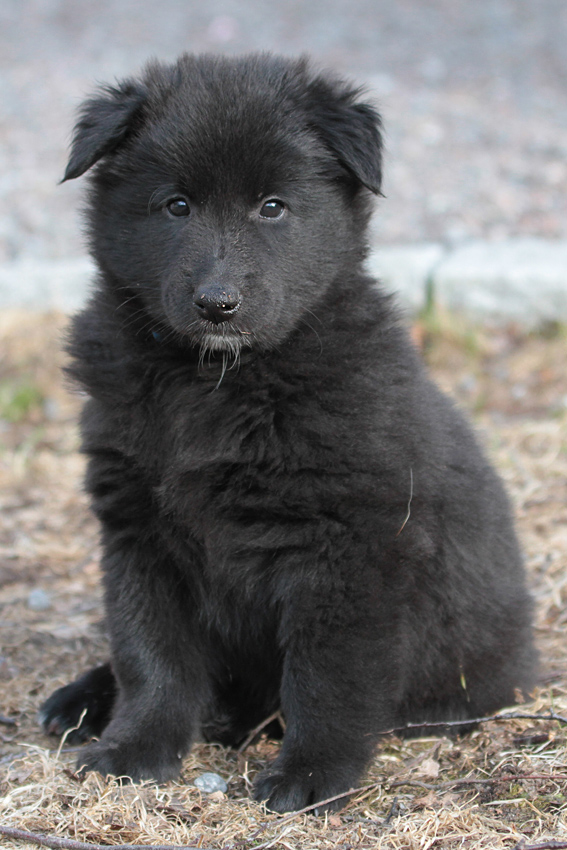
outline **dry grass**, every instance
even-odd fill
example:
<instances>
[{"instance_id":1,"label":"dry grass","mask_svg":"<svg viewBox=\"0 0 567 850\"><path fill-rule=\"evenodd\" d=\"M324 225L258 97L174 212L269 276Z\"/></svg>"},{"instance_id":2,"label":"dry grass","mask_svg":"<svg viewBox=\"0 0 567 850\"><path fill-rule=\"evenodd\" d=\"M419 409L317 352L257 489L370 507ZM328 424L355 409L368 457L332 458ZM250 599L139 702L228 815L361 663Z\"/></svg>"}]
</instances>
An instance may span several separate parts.
<instances>
[{"instance_id":1,"label":"dry grass","mask_svg":"<svg viewBox=\"0 0 567 850\"><path fill-rule=\"evenodd\" d=\"M76 418L79 400L63 391L58 338L61 316L20 316L11 312L0 320L0 415L9 414L0 431L0 611L0 713L17 724L0 724L0 825L100 844L183 845L240 850L251 847L298 848L420 848L513 848L523 836L531 845L549 839L567 841L567 728L552 720L509 720L483 724L476 733L461 739L420 739L404 742L392 736L383 739L367 779L368 789L355 795L341 813L326 817L270 815L249 799L249 789L256 771L275 755L278 745L263 738L240 754L211 745L197 745L185 763L181 781L160 785L121 786L92 774L82 783L71 772L77 752L64 747L60 755L39 731L34 716L42 699L88 664L105 657L105 643L100 628L96 530L80 488L83 461L77 451ZM418 326L415 330L439 381L475 414L479 428L513 496L538 609L537 635L544 662L541 685L528 711L567 715L567 413L566 339L557 331L550 338L526 337L512 329L480 333L444 320L440 327ZM197 774L213 770L228 781L227 794L203 795L192 783ZM33 591L43 591L43 609L34 608ZM34 846L4 838L2 848Z\"/></svg>"}]
</instances>

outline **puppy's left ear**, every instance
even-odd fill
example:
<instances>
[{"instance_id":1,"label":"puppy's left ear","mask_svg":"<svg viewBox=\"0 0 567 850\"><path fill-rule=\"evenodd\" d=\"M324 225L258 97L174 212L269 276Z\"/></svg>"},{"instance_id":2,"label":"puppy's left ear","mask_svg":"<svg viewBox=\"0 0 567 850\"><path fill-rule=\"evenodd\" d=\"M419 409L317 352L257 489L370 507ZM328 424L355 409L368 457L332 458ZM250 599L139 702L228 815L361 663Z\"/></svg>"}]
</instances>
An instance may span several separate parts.
<instances>
[{"instance_id":1,"label":"puppy's left ear","mask_svg":"<svg viewBox=\"0 0 567 850\"><path fill-rule=\"evenodd\" d=\"M382 179L382 145L381 120L377 111L369 104L357 102L359 91L346 86L338 91L336 86L332 87L319 79L315 84L311 109L312 126L325 144L341 164L356 177L358 181L375 194L380 194Z\"/></svg>"},{"instance_id":2,"label":"puppy's left ear","mask_svg":"<svg viewBox=\"0 0 567 850\"><path fill-rule=\"evenodd\" d=\"M70 157L62 182L79 177L100 159L114 150L122 143L132 129L146 99L146 92L143 86L135 81L125 81L115 86L104 86L98 95L85 101L80 111L79 119L75 127Z\"/></svg>"}]
</instances>

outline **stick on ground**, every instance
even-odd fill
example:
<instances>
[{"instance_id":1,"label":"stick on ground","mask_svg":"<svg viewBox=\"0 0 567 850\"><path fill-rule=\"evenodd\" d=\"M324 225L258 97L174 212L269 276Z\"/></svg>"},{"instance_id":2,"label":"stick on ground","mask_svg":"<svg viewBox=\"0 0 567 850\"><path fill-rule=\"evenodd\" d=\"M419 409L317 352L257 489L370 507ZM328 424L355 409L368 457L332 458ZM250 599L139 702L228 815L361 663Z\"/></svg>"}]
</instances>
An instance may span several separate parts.
<instances>
[{"instance_id":1,"label":"stick on ground","mask_svg":"<svg viewBox=\"0 0 567 850\"><path fill-rule=\"evenodd\" d=\"M43 835L0 825L0 834L17 841L23 841L58 850L108 850L109 845L93 844L61 837ZM119 844L120 850L197 850L197 848L186 845L141 845Z\"/></svg>"}]
</instances>

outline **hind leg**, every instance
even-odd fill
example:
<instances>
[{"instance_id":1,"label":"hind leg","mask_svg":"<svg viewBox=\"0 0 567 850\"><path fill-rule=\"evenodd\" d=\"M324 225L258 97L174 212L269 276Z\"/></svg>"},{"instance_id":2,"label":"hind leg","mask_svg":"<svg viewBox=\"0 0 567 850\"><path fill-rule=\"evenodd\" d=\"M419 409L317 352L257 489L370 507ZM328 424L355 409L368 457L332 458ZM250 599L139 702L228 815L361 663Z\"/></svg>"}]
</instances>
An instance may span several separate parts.
<instances>
[{"instance_id":1,"label":"hind leg","mask_svg":"<svg viewBox=\"0 0 567 850\"><path fill-rule=\"evenodd\" d=\"M101 735L104 729L109 723L116 697L117 689L116 681L110 665L107 663L87 671L73 682L56 690L42 705L39 712L39 719L45 733L60 736L71 729L66 739L71 743L82 742Z\"/></svg>"}]
</instances>

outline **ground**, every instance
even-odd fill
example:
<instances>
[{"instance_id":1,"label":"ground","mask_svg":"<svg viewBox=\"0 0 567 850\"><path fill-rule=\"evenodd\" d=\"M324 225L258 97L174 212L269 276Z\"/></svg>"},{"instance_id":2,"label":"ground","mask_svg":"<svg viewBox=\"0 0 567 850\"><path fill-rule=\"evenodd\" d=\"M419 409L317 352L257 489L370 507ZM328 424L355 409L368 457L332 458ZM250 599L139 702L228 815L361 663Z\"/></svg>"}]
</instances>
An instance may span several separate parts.
<instances>
[{"instance_id":1,"label":"ground","mask_svg":"<svg viewBox=\"0 0 567 850\"><path fill-rule=\"evenodd\" d=\"M78 452L77 417L81 399L64 388L60 347L64 317L6 312L0 319L0 500L0 825L99 844L191 845L206 848L412 848L514 848L523 838L530 847L553 839L567 847L567 725L544 715L567 716L567 389L565 329L552 326L528 335L513 327L478 330L453 317L432 314L414 325L413 332L438 381L469 411L512 496L537 606L536 635L542 658L541 680L529 703L511 710L541 717L487 721L469 737L403 741L393 736L384 737L364 786L339 814L319 818L306 814L283 818L266 812L249 798L252 777L276 753L278 745L261 736L240 753L209 745L198 745L184 764L182 780L165 785L121 786L91 774L81 783L72 772L77 750L50 740L37 729L36 712L44 697L91 664L107 657L101 621L97 531L81 489L83 461ZM192 781L204 771L216 771L228 781L228 793L201 794ZM26 842L3 839L3 848L32 847Z\"/></svg>"}]
</instances>

